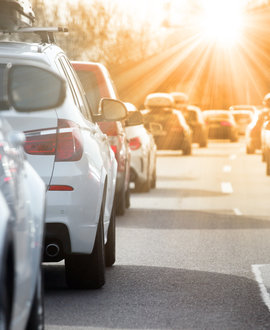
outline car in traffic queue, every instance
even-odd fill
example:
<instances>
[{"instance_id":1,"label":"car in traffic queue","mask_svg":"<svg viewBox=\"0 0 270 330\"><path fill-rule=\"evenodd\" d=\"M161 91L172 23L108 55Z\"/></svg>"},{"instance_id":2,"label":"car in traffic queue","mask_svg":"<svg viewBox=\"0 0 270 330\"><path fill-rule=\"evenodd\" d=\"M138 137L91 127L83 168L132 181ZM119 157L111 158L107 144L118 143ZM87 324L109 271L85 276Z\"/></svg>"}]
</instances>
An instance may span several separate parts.
<instances>
[{"instance_id":1,"label":"car in traffic queue","mask_svg":"<svg viewBox=\"0 0 270 330\"><path fill-rule=\"evenodd\" d=\"M228 139L232 142L237 142L238 140L238 129L235 121L231 112L227 110L204 110L203 113L204 119L208 128L208 138L213 139Z\"/></svg>"},{"instance_id":2,"label":"car in traffic queue","mask_svg":"<svg viewBox=\"0 0 270 330\"><path fill-rule=\"evenodd\" d=\"M250 111L254 114L253 115L260 112L261 111L260 106L250 105L233 105L229 107L229 110L232 111Z\"/></svg>"},{"instance_id":3,"label":"car in traffic queue","mask_svg":"<svg viewBox=\"0 0 270 330\"><path fill-rule=\"evenodd\" d=\"M169 93L150 93L146 98L144 104L146 109L142 111L144 118L144 126L153 134L157 148L162 150L166 149L171 150L182 150L184 155L190 155L192 152L192 133L190 128L187 124L183 115L180 111L174 109L174 99Z\"/></svg>"},{"instance_id":4,"label":"car in traffic queue","mask_svg":"<svg viewBox=\"0 0 270 330\"><path fill-rule=\"evenodd\" d=\"M201 148L203 147L207 147L208 141L208 128L206 124L205 123L201 109L199 107L192 105L188 105L186 111L183 112L183 114L187 123L190 127L192 131L192 141L193 143L197 143Z\"/></svg>"},{"instance_id":5,"label":"car in traffic queue","mask_svg":"<svg viewBox=\"0 0 270 330\"><path fill-rule=\"evenodd\" d=\"M256 150L260 150L262 147L262 128L264 124L269 118L268 112L266 111L262 111L255 114L251 122L248 126L247 125L245 138L246 142L246 153L249 154L253 154ZM262 154L264 155L264 149Z\"/></svg>"},{"instance_id":6,"label":"car in traffic queue","mask_svg":"<svg viewBox=\"0 0 270 330\"><path fill-rule=\"evenodd\" d=\"M264 141L263 154L264 155L263 159L265 160L266 164L266 175L269 176L270 176L270 119L263 124L262 132L264 137Z\"/></svg>"},{"instance_id":7,"label":"car in traffic queue","mask_svg":"<svg viewBox=\"0 0 270 330\"><path fill-rule=\"evenodd\" d=\"M118 164L116 188L116 215L124 215L125 211L130 205L130 189L129 185L130 179L130 150L124 126L124 121L107 122L100 120L98 124L103 133L108 136L111 147L114 152ZM99 104L101 98L106 97L114 99L119 99L115 86L106 67L100 63L90 62L80 62L72 61L72 64L80 79L86 94L86 97L94 113L97 113Z\"/></svg>"},{"instance_id":8,"label":"car in traffic queue","mask_svg":"<svg viewBox=\"0 0 270 330\"><path fill-rule=\"evenodd\" d=\"M125 103L128 111L128 115L125 128L131 151L131 162L130 181L135 183L135 190L138 192L148 192L151 188L155 188L156 184L156 145L152 134L147 131L143 124L143 118L142 114L133 104L129 103Z\"/></svg>"},{"instance_id":9,"label":"car in traffic queue","mask_svg":"<svg viewBox=\"0 0 270 330\"><path fill-rule=\"evenodd\" d=\"M23 145L25 141L25 137L23 133L13 130L3 115L6 111L17 111L24 114L25 118L35 112L60 106L64 101L66 89L65 81L53 72L48 70L34 62L26 64L22 61L17 60L15 64L0 64L0 211L0 329L7 330L32 330L44 328L43 283L41 265L43 254L43 246L45 219L45 199L46 189L44 183L37 173L24 157Z\"/></svg>"},{"instance_id":10,"label":"car in traffic queue","mask_svg":"<svg viewBox=\"0 0 270 330\"><path fill-rule=\"evenodd\" d=\"M233 116L237 125L239 134L241 135L245 135L247 127L252 121L254 115L252 111L248 110L233 110L232 113Z\"/></svg>"},{"instance_id":11,"label":"car in traffic queue","mask_svg":"<svg viewBox=\"0 0 270 330\"><path fill-rule=\"evenodd\" d=\"M58 74L67 82L66 87L67 96L63 104L52 111L42 111L38 113L25 114L12 111L3 112L3 115L15 129L24 131L26 138L24 149L28 160L42 178L47 186L47 198L44 261L51 262L65 260L65 266L66 280L69 287L90 289L103 287L105 280L105 265L110 266L115 262L115 223L114 198L117 169L117 165L106 136L100 130L96 122L100 117L104 121L111 121L126 119L126 106L119 101L105 98L101 100L98 115L94 116L89 108L84 91L76 74L63 50L54 44L53 33L63 29L55 28L40 28L30 29L24 28L15 33L35 33L41 37L41 43L21 42L0 42L0 64L5 65L9 63L13 64L21 61L34 63L42 65ZM21 76L19 83L23 85L28 76Z\"/></svg>"}]
</instances>

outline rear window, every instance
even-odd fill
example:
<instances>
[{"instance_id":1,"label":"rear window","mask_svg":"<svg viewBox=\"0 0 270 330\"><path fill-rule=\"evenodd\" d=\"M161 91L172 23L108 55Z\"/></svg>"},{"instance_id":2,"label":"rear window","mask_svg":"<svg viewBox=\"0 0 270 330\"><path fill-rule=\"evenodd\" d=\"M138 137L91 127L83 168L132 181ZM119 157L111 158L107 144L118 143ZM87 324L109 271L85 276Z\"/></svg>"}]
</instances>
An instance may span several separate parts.
<instances>
[{"instance_id":1,"label":"rear window","mask_svg":"<svg viewBox=\"0 0 270 330\"><path fill-rule=\"evenodd\" d=\"M234 118L238 123L238 121L242 121L244 120L248 122L251 122L251 116L248 114L233 114Z\"/></svg>"},{"instance_id":2,"label":"rear window","mask_svg":"<svg viewBox=\"0 0 270 330\"><path fill-rule=\"evenodd\" d=\"M86 97L89 104L94 113L94 114L98 114L98 110L99 104L101 98L100 91L98 85L97 77L96 77L95 73L94 73L90 71L76 71L76 72L79 77L83 87L85 91Z\"/></svg>"},{"instance_id":3,"label":"rear window","mask_svg":"<svg viewBox=\"0 0 270 330\"><path fill-rule=\"evenodd\" d=\"M205 113L204 115L205 119L218 120L222 120L224 119L229 120L229 119L231 120L232 118L228 112L228 114L224 113Z\"/></svg>"}]
</instances>

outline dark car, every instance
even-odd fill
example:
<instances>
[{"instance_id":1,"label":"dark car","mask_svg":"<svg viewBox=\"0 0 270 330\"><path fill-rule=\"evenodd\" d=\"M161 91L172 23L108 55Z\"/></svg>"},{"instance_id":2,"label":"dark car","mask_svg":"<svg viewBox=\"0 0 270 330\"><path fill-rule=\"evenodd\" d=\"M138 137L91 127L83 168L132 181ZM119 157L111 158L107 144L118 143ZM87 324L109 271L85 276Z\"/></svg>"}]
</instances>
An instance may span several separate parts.
<instances>
[{"instance_id":1,"label":"dark car","mask_svg":"<svg viewBox=\"0 0 270 330\"><path fill-rule=\"evenodd\" d=\"M113 122L100 122L98 123L101 130L108 136L111 147L115 154L118 165L118 169L116 187L116 212L118 215L122 215L126 212L124 210L130 206L129 176L130 178L130 151L124 127L122 126L125 124L119 121ZM99 63L89 62L71 62L78 75L85 91L88 102L92 110L96 114L98 114L99 103L102 97L108 97L114 99L119 99L116 89L105 66Z\"/></svg>"},{"instance_id":2,"label":"dark car","mask_svg":"<svg viewBox=\"0 0 270 330\"><path fill-rule=\"evenodd\" d=\"M158 149L178 150L182 150L184 155L190 155L192 150L192 136L191 131L185 120L185 119L181 111L173 109L174 104L174 100L170 94L164 93L152 93L147 96L145 102L146 110L143 110L145 126L153 135Z\"/></svg>"},{"instance_id":3,"label":"dark car","mask_svg":"<svg viewBox=\"0 0 270 330\"><path fill-rule=\"evenodd\" d=\"M192 142L197 143L198 143L200 147L206 147L208 143L208 128L206 124L205 123L201 109L199 107L191 105L188 105L186 111L184 112L184 116L188 125L189 125L192 131Z\"/></svg>"},{"instance_id":4,"label":"dark car","mask_svg":"<svg viewBox=\"0 0 270 330\"><path fill-rule=\"evenodd\" d=\"M227 110L207 110L203 112L203 114L204 118L207 126L208 126L208 137L211 139L228 139L232 142L234 142L238 141L238 131L236 123L231 112Z\"/></svg>"}]
</instances>

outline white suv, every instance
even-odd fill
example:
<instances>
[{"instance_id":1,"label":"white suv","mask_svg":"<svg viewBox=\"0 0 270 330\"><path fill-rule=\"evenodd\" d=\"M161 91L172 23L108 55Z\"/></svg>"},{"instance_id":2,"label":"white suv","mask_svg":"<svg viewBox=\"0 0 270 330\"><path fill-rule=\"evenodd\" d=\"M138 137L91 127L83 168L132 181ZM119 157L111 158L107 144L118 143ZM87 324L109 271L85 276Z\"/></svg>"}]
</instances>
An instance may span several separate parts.
<instances>
[{"instance_id":1,"label":"white suv","mask_svg":"<svg viewBox=\"0 0 270 330\"><path fill-rule=\"evenodd\" d=\"M65 94L65 81L51 72L35 65L22 65L0 65L0 211L0 329L20 330L24 329L28 330L43 329L44 324L43 303L43 292L41 266L43 246L45 203L45 184L25 159L23 151L24 135L13 130L1 114L9 109L12 104L18 111L29 112L53 108L62 104ZM25 76L26 72L31 78L21 87L17 83L21 76ZM37 93L32 93L35 88Z\"/></svg>"},{"instance_id":2,"label":"white suv","mask_svg":"<svg viewBox=\"0 0 270 330\"><path fill-rule=\"evenodd\" d=\"M34 62L44 65L62 76L67 82L67 96L62 106L57 108L53 111L44 111L37 113L24 114L11 111L6 112L5 116L14 128L24 131L26 135L25 151L29 161L46 183L47 191L45 250L44 261L58 261L65 259L67 285L73 288L100 288L105 282L105 265L110 266L115 262L115 230L114 197L117 168L117 163L106 136L100 130L95 120L123 120L126 115L126 107L119 101L107 99L102 100L99 115L93 116L90 110L81 85L68 59L62 49L53 44L47 43L36 44L13 42L0 42L0 63ZM20 81L21 86L29 78L25 76Z\"/></svg>"}]
</instances>

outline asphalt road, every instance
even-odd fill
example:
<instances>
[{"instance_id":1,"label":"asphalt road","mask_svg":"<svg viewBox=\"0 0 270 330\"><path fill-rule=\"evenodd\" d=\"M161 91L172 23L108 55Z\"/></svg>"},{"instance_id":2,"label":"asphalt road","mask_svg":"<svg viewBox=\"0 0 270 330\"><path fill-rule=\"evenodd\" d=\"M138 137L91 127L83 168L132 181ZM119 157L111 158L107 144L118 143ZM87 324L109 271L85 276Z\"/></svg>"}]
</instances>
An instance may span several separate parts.
<instances>
[{"instance_id":1,"label":"asphalt road","mask_svg":"<svg viewBox=\"0 0 270 330\"><path fill-rule=\"evenodd\" d=\"M244 142L232 143L224 141L212 141L207 149L194 148L193 156L182 156L180 152L159 152L157 172L158 176L157 188L146 194L132 194L131 205L125 216L117 218L117 264L107 271L107 283L101 290L91 291L70 291L65 284L63 264L44 266L46 283L45 296L46 329L54 330L67 329L205 329L270 329L270 300L268 292L270 287L270 218L270 177L265 176L265 166L259 154L245 155Z\"/></svg>"}]
</instances>

